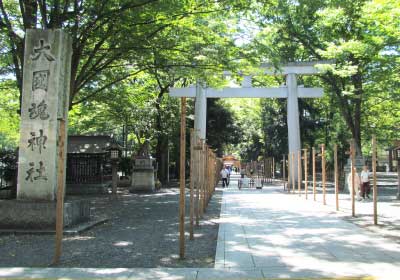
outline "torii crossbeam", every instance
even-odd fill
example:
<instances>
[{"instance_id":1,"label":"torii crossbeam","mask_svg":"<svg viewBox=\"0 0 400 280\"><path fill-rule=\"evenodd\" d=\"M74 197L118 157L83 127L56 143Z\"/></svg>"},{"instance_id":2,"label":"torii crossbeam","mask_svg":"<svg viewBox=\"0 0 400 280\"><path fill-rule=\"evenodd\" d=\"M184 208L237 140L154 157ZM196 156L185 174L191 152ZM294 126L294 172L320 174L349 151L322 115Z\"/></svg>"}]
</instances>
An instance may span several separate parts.
<instances>
[{"instance_id":1,"label":"torii crossbeam","mask_svg":"<svg viewBox=\"0 0 400 280\"><path fill-rule=\"evenodd\" d=\"M297 79L296 75L314 75L322 72L315 65L330 63L325 61L320 61L316 62L310 62L290 63L278 69L268 64L261 65L264 74L269 75L286 75L286 86L273 88L253 88L251 85L252 76L245 76L241 88L225 88L221 89L203 88L199 85L183 88L172 88L170 91L170 96L175 97L183 97L196 98L195 105L195 129L199 134L200 139L206 139L206 126L207 98L287 98L287 111L288 139L289 153L297 153L301 149L299 117L298 98L320 98L323 94L323 88L306 88L297 85ZM292 164L290 173L297 181L297 159Z\"/></svg>"}]
</instances>

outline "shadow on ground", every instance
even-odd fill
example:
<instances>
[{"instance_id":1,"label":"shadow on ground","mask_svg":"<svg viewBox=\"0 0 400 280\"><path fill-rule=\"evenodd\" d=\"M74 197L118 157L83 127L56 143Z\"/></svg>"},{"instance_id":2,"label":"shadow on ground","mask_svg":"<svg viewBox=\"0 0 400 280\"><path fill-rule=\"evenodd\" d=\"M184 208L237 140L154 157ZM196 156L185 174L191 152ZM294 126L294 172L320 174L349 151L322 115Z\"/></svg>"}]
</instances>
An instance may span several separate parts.
<instances>
[{"instance_id":1,"label":"shadow on ground","mask_svg":"<svg viewBox=\"0 0 400 280\"><path fill-rule=\"evenodd\" d=\"M178 258L179 247L178 238L178 210L179 189L173 188L171 189L163 189L153 194L132 194L126 191L122 191L116 200L108 196L87 196L91 201L94 216L108 218L108 222L93 228L76 236L66 236L63 241L63 254L59 267L106 267L110 268L121 267L213 267L218 231L217 219L220 213L221 192L217 191L210 203L199 228L195 228L195 241L189 241L186 237L186 257L183 261ZM47 267L52 261L54 250L54 235L0 235L0 267ZM187 190L186 203L186 212L188 217L189 209L189 195Z\"/></svg>"}]
</instances>

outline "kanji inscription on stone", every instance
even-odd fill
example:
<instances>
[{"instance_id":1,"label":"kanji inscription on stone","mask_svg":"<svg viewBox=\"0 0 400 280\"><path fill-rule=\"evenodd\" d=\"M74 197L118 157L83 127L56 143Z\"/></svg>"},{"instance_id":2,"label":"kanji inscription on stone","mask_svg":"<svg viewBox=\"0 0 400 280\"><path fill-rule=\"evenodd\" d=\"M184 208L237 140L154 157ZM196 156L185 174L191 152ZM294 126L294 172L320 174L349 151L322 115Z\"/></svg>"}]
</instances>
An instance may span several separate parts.
<instances>
[{"instance_id":1,"label":"kanji inscription on stone","mask_svg":"<svg viewBox=\"0 0 400 280\"><path fill-rule=\"evenodd\" d=\"M51 48L50 44L45 43L44 39L40 39L39 42L39 46L33 48L33 54L31 55L31 59L34 60L36 60L40 58L42 54L48 61L54 61L55 59L55 57L51 54L50 50Z\"/></svg>"},{"instance_id":2,"label":"kanji inscription on stone","mask_svg":"<svg viewBox=\"0 0 400 280\"><path fill-rule=\"evenodd\" d=\"M46 169L45 168L43 161L40 161L39 164L39 168L35 170L38 174L39 175L33 178L36 180L45 180L47 181L48 179L46 175L45 174Z\"/></svg>"},{"instance_id":3,"label":"kanji inscription on stone","mask_svg":"<svg viewBox=\"0 0 400 280\"><path fill-rule=\"evenodd\" d=\"M27 181L33 182L35 180L42 180L47 181L48 179L45 173L46 173L46 169L42 160L39 163L39 167L35 169L35 164L34 162L30 162L29 164L29 168L26 172L27 175L25 179ZM35 171L37 176L33 176L35 175Z\"/></svg>"},{"instance_id":4,"label":"kanji inscription on stone","mask_svg":"<svg viewBox=\"0 0 400 280\"><path fill-rule=\"evenodd\" d=\"M30 162L29 165L30 168L26 171L27 175L25 179L27 181L33 182L33 175L35 171L34 168L34 162Z\"/></svg>"},{"instance_id":5,"label":"kanji inscription on stone","mask_svg":"<svg viewBox=\"0 0 400 280\"><path fill-rule=\"evenodd\" d=\"M47 109L48 105L45 102L45 100L42 100L38 105L35 103L31 103L31 107L28 109L29 113L29 118L31 119L35 119L39 117L42 120L46 120L51 116L47 113Z\"/></svg>"},{"instance_id":6,"label":"kanji inscription on stone","mask_svg":"<svg viewBox=\"0 0 400 280\"><path fill-rule=\"evenodd\" d=\"M43 130L44 129L40 129L39 131L39 135L36 135L36 132L30 132L31 137L28 141L28 148L31 148L31 151L35 151L36 147L38 150L40 155L42 153L42 149L46 149L46 147L45 145L47 140L47 136L44 135Z\"/></svg>"},{"instance_id":7,"label":"kanji inscription on stone","mask_svg":"<svg viewBox=\"0 0 400 280\"><path fill-rule=\"evenodd\" d=\"M33 76L32 89L33 91L39 89L43 89L41 90L47 91L50 72L49 70L40 70L42 71L37 71L33 72Z\"/></svg>"}]
</instances>

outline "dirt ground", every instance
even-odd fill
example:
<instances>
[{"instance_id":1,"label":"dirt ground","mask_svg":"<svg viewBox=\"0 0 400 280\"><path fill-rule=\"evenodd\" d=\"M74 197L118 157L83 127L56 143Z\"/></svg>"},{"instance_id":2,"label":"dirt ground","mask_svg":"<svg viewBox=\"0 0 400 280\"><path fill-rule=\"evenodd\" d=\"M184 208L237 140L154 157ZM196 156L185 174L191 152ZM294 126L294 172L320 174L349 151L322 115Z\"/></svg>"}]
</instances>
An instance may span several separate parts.
<instances>
[{"instance_id":1,"label":"dirt ground","mask_svg":"<svg viewBox=\"0 0 400 280\"><path fill-rule=\"evenodd\" d=\"M186 240L186 256L185 260L179 260L178 229L178 207L179 191L177 188L162 189L154 194L132 194L123 189L116 200L107 195L83 197L90 200L94 217L107 217L108 221L76 236L65 236L63 243L63 252L60 267L158 267L213 267L218 233L218 225L217 221L220 214L222 191L216 191L201 222L200 227L195 228L195 240L190 241L187 233ZM0 267L46 267L51 264L54 252L54 235L19 235L9 234L0 236ZM186 217L189 212L189 198L187 189L186 204ZM188 217L186 228L188 232Z\"/></svg>"}]
</instances>

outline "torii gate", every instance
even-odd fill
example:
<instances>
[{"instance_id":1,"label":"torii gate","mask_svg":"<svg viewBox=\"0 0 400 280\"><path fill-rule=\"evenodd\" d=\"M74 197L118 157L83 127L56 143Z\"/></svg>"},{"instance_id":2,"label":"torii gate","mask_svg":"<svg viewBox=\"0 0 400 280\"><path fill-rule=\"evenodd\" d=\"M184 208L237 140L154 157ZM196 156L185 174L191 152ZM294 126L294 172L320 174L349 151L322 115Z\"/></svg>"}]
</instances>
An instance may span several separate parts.
<instances>
[{"instance_id":1,"label":"torii gate","mask_svg":"<svg viewBox=\"0 0 400 280\"><path fill-rule=\"evenodd\" d=\"M299 117L298 98L320 98L323 94L323 88L306 88L297 85L297 79L296 75L314 75L322 72L314 66L321 64L326 64L326 61L319 61L315 62L306 62L290 63L278 69L268 64L262 65L261 68L266 75L286 75L286 86L273 88L253 88L251 84L252 76L245 76L241 88L224 88L220 90L211 88L202 88L198 82L196 86L192 86L185 88L171 88L170 92L170 96L175 97L182 97L195 98L195 121L194 128L202 139L206 139L207 98L287 98L287 116L289 153L295 153L297 159L297 152L301 149ZM298 169L296 159L289 168L296 182Z\"/></svg>"}]
</instances>

